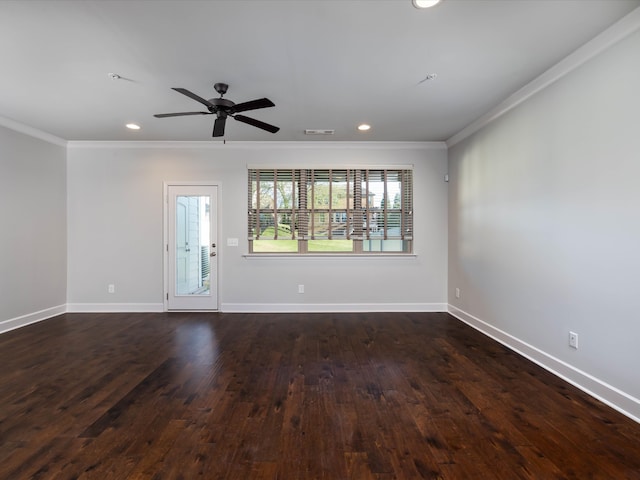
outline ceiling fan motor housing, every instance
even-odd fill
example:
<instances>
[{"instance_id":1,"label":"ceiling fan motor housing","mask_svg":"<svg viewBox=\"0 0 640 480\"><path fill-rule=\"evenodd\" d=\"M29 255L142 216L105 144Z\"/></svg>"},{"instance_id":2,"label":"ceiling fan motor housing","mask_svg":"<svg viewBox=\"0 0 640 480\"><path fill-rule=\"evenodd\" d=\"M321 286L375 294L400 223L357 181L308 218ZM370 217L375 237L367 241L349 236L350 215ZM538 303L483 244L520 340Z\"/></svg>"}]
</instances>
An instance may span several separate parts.
<instances>
[{"instance_id":1,"label":"ceiling fan motor housing","mask_svg":"<svg viewBox=\"0 0 640 480\"><path fill-rule=\"evenodd\" d=\"M218 109L227 111L228 112L235 106L234 102L230 100L221 98L214 98L207 100L211 103L217 107L217 109L214 109L210 107L208 107L210 111L214 112Z\"/></svg>"}]
</instances>

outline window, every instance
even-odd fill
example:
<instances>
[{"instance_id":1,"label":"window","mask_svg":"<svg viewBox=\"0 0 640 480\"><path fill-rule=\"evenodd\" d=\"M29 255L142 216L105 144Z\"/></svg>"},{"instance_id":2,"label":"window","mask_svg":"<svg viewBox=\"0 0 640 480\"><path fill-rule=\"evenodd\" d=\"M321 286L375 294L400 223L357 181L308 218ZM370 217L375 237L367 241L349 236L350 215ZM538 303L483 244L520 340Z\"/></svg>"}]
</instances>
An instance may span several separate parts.
<instances>
[{"instance_id":1,"label":"window","mask_svg":"<svg viewBox=\"0 0 640 480\"><path fill-rule=\"evenodd\" d=\"M327 253L412 253L413 227L412 170L408 169L248 169L248 228L250 253L285 253L290 254Z\"/></svg>"}]
</instances>

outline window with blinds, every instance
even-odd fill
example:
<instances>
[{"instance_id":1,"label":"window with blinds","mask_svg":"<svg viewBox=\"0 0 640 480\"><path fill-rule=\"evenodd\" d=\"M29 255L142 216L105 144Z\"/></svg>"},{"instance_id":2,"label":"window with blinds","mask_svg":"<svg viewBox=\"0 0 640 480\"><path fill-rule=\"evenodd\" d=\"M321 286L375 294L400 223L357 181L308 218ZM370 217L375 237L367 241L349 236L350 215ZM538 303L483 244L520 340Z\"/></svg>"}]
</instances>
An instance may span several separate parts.
<instances>
[{"instance_id":1,"label":"window with blinds","mask_svg":"<svg viewBox=\"0 0 640 480\"><path fill-rule=\"evenodd\" d=\"M250 253L293 253L297 254L318 253L412 253L413 229L413 178L411 169L248 169L248 236Z\"/></svg>"}]
</instances>

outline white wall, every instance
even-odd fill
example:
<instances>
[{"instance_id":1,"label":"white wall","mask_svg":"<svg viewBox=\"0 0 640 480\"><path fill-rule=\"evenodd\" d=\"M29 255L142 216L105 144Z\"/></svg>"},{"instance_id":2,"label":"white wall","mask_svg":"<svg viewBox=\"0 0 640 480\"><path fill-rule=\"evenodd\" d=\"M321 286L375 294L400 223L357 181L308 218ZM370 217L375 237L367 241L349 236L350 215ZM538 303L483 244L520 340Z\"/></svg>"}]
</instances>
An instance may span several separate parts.
<instances>
[{"instance_id":1,"label":"white wall","mask_svg":"<svg viewBox=\"0 0 640 480\"><path fill-rule=\"evenodd\" d=\"M640 289L640 32L634 33L450 149L449 236L449 298L452 312L640 420L640 366L638 296ZM568 347L569 330L579 333L579 350ZM455 299L455 288L461 288L461 298Z\"/></svg>"},{"instance_id":2,"label":"white wall","mask_svg":"<svg viewBox=\"0 0 640 480\"><path fill-rule=\"evenodd\" d=\"M1 221L0 250L0 332L8 330L63 312L66 301L66 195L65 148L61 146L0 126L0 217Z\"/></svg>"},{"instance_id":3,"label":"white wall","mask_svg":"<svg viewBox=\"0 0 640 480\"><path fill-rule=\"evenodd\" d=\"M163 299L163 181L220 181L219 220L220 310L228 311L446 310L447 248L447 185L443 180L447 167L445 144L242 144L223 144L211 141L200 144L84 144L71 142L68 151L68 301L70 310L161 310ZM333 257L323 258L246 258L247 246L247 165L293 166L414 165L415 256L376 258ZM226 247L226 238L240 238L240 247ZM116 294L107 294L107 284L115 284ZM305 284L304 295L297 294L297 284Z\"/></svg>"}]
</instances>

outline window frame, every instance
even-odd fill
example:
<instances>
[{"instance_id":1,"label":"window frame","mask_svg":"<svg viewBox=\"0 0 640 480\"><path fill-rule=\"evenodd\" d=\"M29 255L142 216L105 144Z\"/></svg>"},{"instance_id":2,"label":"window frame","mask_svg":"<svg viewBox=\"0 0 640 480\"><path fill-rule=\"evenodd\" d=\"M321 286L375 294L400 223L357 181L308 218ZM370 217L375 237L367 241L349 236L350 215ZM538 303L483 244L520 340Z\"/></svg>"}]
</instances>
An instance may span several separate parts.
<instances>
[{"instance_id":1,"label":"window frame","mask_svg":"<svg viewBox=\"0 0 640 480\"><path fill-rule=\"evenodd\" d=\"M390 255L413 256L413 166L387 166L313 167L248 167L248 254L257 256L362 255ZM254 241L265 240L281 240L288 224L290 234L285 232L286 240L295 240L296 250L276 251L256 251ZM342 251L309 249L309 240L351 240L352 249ZM282 179L286 182L291 182L288 199L284 199ZM336 235L333 222L342 219L343 232ZM334 189L344 196L343 203L336 202ZM372 249L373 242L379 242L379 249ZM319 234L321 226L325 226L325 235ZM385 250L390 245L399 245L395 249ZM378 202L374 197L381 193L382 199ZM265 239L263 233L269 229L269 234ZM318 200L324 200L324 205L318 205ZM324 186L325 192L316 194ZM394 194L393 200L389 199L389 194Z\"/></svg>"}]
</instances>

